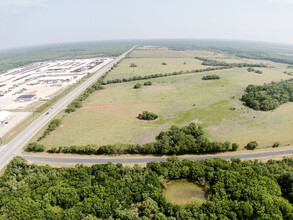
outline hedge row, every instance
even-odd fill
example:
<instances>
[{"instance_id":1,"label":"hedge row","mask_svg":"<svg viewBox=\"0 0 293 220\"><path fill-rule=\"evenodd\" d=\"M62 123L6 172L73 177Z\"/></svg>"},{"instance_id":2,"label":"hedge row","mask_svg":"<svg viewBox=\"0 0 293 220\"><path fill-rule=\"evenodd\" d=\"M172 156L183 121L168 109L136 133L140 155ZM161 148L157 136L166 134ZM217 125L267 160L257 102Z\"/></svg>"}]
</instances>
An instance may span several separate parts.
<instances>
[{"instance_id":1,"label":"hedge row","mask_svg":"<svg viewBox=\"0 0 293 220\"><path fill-rule=\"evenodd\" d=\"M119 79L107 80L107 81L102 83L102 85L112 84L119 83L135 81L140 80L145 80L149 79L165 77L179 75L195 73L213 71L227 69L232 68L230 67L222 66L224 67L217 67L211 68L211 67L204 69L199 69L188 71L190 70L182 71L178 72L168 73L163 74L163 73L147 75L148 76L136 76L128 78Z\"/></svg>"},{"instance_id":2,"label":"hedge row","mask_svg":"<svg viewBox=\"0 0 293 220\"><path fill-rule=\"evenodd\" d=\"M59 119L55 119L51 121L47 128L44 132L42 136L38 138L37 142L38 141L41 141L43 139L47 136L53 131L61 124L61 120Z\"/></svg>"},{"instance_id":3,"label":"hedge row","mask_svg":"<svg viewBox=\"0 0 293 220\"><path fill-rule=\"evenodd\" d=\"M213 60L202 57L193 57L196 59L203 61L202 64L202 65L211 66L218 66L231 67L229 68L236 67L267 67L266 65L262 64L258 64L242 63L229 63L222 61Z\"/></svg>"},{"instance_id":4,"label":"hedge row","mask_svg":"<svg viewBox=\"0 0 293 220\"><path fill-rule=\"evenodd\" d=\"M84 154L94 154L98 155L105 154L146 154L167 155L171 155L178 154L176 155L189 154L198 154L213 153L231 151L235 151L238 149L239 145L235 143L231 144L230 142L220 143L222 142L211 142L204 136L204 132L202 127L192 123L190 125L180 128L176 126L172 126L168 131L162 132L157 136L155 141L144 145L134 144L124 144L106 145L100 147L96 145L76 146L71 146L55 148L48 150L49 153L61 153Z\"/></svg>"},{"instance_id":5,"label":"hedge row","mask_svg":"<svg viewBox=\"0 0 293 220\"><path fill-rule=\"evenodd\" d=\"M94 91L104 89L104 87L102 85L103 79L107 76L105 75L104 75L100 78L93 84L84 91L81 95L68 105L66 110L65 111L66 113L70 113L76 111L77 108L81 108L82 106L82 101L83 101L90 96L89 95L93 93Z\"/></svg>"}]
</instances>

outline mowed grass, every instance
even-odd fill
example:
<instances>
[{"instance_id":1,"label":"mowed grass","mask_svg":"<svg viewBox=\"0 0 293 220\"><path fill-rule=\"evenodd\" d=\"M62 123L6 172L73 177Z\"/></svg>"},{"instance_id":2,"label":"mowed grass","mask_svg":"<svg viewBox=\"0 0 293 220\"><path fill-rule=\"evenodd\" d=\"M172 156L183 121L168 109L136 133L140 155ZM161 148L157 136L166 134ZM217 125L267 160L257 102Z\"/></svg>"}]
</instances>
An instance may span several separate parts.
<instances>
[{"instance_id":1,"label":"mowed grass","mask_svg":"<svg viewBox=\"0 0 293 220\"><path fill-rule=\"evenodd\" d=\"M162 192L168 202L179 205L184 205L192 203L197 205L198 206L199 206L205 202L207 197L206 193L205 193L204 189L195 184L184 179L182 180L173 180L167 183L166 190L165 188Z\"/></svg>"},{"instance_id":2,"label":"mowed grass","mask_svg":"<svg viewBox=\"0 0 293 220\"><path fill-rule=\"evenodd\" d=\"M237 142L243 147L251 140L259 141L261 147L271 146L275 141L279 141L283 145L293 144L293 117L291 113L293 109L293 103L289 103L271 112L258 112L243 106L239 99L248 84L261 84L291 78L280 70L263 68L263 74L250 73L244 68L234 68L232 69L203 73L198 73L162 78L152 79L153 85L139 89L133 89L134 82L107 85L105 90L95 92L83 103L83 107L75 112L65 116L60 127L43 141L46 146L51 147L86 144L95 144L99 145L121 143L138 143L143 144L152 141L162 131L175 124L181 126L186 125L191 122L201 123L207 131L207 135L213 140ZM159 115L159 120L146 122L137 119L138 114L145 110L153 112ZM221 80L204 81L200 79L205 75L214 73L221 75Z\"/></svg>"}]
</instances>

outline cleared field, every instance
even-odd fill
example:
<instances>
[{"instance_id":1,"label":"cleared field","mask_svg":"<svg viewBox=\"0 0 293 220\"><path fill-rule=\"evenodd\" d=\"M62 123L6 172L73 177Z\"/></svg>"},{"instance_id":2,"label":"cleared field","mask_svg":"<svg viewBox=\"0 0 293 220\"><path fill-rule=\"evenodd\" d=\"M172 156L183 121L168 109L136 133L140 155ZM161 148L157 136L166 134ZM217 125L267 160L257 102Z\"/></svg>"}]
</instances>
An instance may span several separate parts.
<instances>
[{"instance_id":1,"label":"cleared field","mask_svg":"<svg viewBox=\"0 0 293 220\"><path fill-rule=\"evenodd\" d=\"M139 47L128 56L131 58L184 58L193 57L183 51L179 51L169 50L168 48L164 47L158 47L142 46L144 47Z\"/></svg>"},{"instance_id":2,"label":"cleared field","mask_svg":"<svg viewBox=\"0 0 293 220\"><path fill-rule=\"evenodd\" d=\"M168 73L180 71L199 69L203 69L209 67L201 65L202 61L192 58L188 57L186 58L128 58L124 60L120 65L119 63L119 68L115 68L107 78L108 79L114 79L119 78L117 79L128 78L134 76L142 76L159 73ZM136 64L136 67L129 67L132 63ZM166 63L168 65L162 65L162 63Z\"/></svg>"},{"instance_id":3,"label":"cleared field","mask_svg":"<svg viewBox=\"0 0 293 220\"><path fill-rule=\"evenodd\" d=\"M243 106L239 99L248 84L261 84L291 78L280 70L263 68L263 74L248 73L245 67L211 72L221 76L221 80L206 81L200 79L208 73L200 73L153 79L153 85L149 87L143 87L137 90L133 89L134 82L107 85L105 90L95 92L85 101L82 108L71 114L65 116L61 126L42 142L49 147L85 144L95 144L99 145L119 143L146 143L151 141L162 131L174 124L185 125L191 122L201 123L206 129L209 136L214 140L236 142L243 146L252 140L258 141L262 147L270 146L276 141L280 141L282 145L293 144L293 118L292 114L293 104L284 105L272 112L257 112ZM136 117L144 110L150 111L159 115L159 120L150 122L139 121Z\"/></svg>"},{"instance_id":4,"label":"cleared field","mask_svg":"<svg viewBox=\"0 0 293 220\"><path fill-rule=\"evenodd\" d=\"M205 202L207 197L205 191L200 187L193 183L183 179L184 180L174 180L167 183L166 189L163 190L163 194L166 198L167 202L174 203L172 204L184 205L192 203L197 205L199 206Z\"/></svg>"}]
</instances>

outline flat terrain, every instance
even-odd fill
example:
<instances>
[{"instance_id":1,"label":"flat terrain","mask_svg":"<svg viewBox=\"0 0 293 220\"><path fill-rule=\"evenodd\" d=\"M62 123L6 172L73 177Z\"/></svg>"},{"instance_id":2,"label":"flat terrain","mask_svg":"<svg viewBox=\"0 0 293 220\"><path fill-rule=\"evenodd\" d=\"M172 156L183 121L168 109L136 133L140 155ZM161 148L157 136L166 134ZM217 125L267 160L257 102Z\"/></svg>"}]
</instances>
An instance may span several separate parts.
<instances>
[{"instance_id":1,"label":"flat terrain","mask_svg":"<svg viewBox=\"0 0 293 220\"><path fill-rule=\"evenodd\" d=\"M184 205L192 203L197 205L199 206L205 202L206 200L206 194L204 190L200 187L195 184L184 179L180 180L175 180L171 181L166 184L166 189L163 190L163 195L165 195L167 202L174 203L172 204Z\"/></svg>"},{"instance_id":2,"label":"flat terrain","mask_svg":"<svg viewBox=\"0 0 293 220\"><path fill-rule=\"evenodd\" d=\"M258 141L261 147L271 146L274 142L278 141L283 145L293 145L293 117L292 113L293 107L292 103L285 104L274 111L268 112L255 111L244 106L239 100L248 84L257 84L261 85L273 81L278 81L292 77L283 73L287 68L285 64L269 63L273 68L256 68L262 70L263 74L248 72L246 68L236 68L205 73L196 73L162 78L152 79L153 85L135 90L133 86L136 82L107 85L105 89L94 93L83 103L83 107L74 113L68 115L58 114L63 118L61 126L43 141L46 146L53 147L72 145L78 145L95 144L99 145L121 143L146 143L152 141L161 131L165 130L174 124L181 126L193 122L200 123L206 130L207 134L212 140L238 142L242 147L252 140ZM222 54L203 51L173 51L162 48L143 48L134 51L129 57L121 62L117 68L109 74L108 78L122 78L126 76L143 75L162 72L162 68L169 68L167 72L179 71L190 65L188 69L202 68L200 62L192 57L203 55L216 59L237 60L241 59ZM159 115L159 119L151 122L145 122L137 119L138 114L145 110L153 112ZM200 80L206 74L216 74L220 76L221 80L207 81ZM130 63L136 63L138 67L131 68ZM167 63L166 67L160 64L163 60ZM185 59L187 64L183 64Z\"/></svg>"}]
</instances>

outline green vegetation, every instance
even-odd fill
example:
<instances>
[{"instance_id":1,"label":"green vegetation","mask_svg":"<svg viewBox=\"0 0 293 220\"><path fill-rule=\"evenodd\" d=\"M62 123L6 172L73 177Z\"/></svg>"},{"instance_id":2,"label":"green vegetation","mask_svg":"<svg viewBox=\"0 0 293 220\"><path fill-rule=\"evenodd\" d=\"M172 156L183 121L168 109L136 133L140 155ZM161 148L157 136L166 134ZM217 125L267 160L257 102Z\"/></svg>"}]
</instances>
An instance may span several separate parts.
<instances>
[{"instance_id":1,"label":"green vegetation","mask_svg":"<svg viewBox=\"0 0 293 220\"><path fill-rule=\"evenodd\" d=\"M283 73L287 69L287 65L279 64L272 64L276 68L267 68L265 74L247 74L247 68L232 68L215 70L209 73L221 76L221 80L204 81L200 79L208 73L202 72L153 78L151 87L135 90L131 88L138 82L142 84L151 79L146 79L142 81L113 84L106 84L105 89L93 93L82 103L82 107L72 114L61 114L57 116L62 119L62 127L40 142L48 148L58 148L59 146L114 145L115 143L138 144L142 145L154 141L160 132L166 130L173 125L184 126L192 122L199 123L205 128L207 137L212 141L223 142L227 141L240 143L239 149L243 149L249 141L256 140L259 144L259 148L272 146L274 142L279 141L281 146L293 144L292 130L293 126L292 119L293 105L290 103L283 105L275 111L271 112L256 111L243 105L239 100L247 86L251 84L258 85L288 79L292 77ZM144 49L138 48L125 59L113 70L108 74L106 80L116 78L122 81L124 76L130 77L163 72L169 72L194 69L196 66L200 67L200 62L192 57L197 56L207 56L213 59L221 59L227 62L241 62L241 60L221 54L202 51L174 51L162 49ZM158 120L148 123L136 119L137 115L146 109L160 116ZM131 63L137 64L137 68L130 68ZM165 61L169 64L166 67L160 64ZM42 136L44 130L36 136ZM256 62L245 59L245 62ZM188 63L183 65L184 60ZM143 58L132 58L139 56Z\"/></svg>"},{"instance_id":2,"label":"green vegetation","mask_svg":"<svg viewBox=\"0 0 293 220\"><path fill-rule=\"evenodd\" d=\"M246 70L249 72L254 72L258 74L262 74L263 72L260 70L255 70L254 68L250 67Z\"/></svg>"},{"instance_id":3,"label":"green vegetation","mask_svg":"<svg viewBox=\"0 0 293 220\"><path fill-rule=\"evenodd\" d=\"M282 104L293 101L293 79L283 81L279 82L274 82L260 86L250 85L246 88L246 94L243 95L241 99L247 106L254 109L254 110L258 110L267 111L276 109L276 108Z\"/></svg>"},{"instance_id":4,"label":"green vegetation","mask_svg":"<svg viewBox=\"0 0 293 220\"><path fill-rule=\"evenodd\" d=\"M292 45L284 45L269 43L252 42L242 41L232 41L202 40L151 40L147 41L143 41L145 45L160 46L167 47L172 50L180 51L193 50L202 50L227 54L230 56L236 56L241 58L262 60L266 60L279 63L289 64L293 64L293 49Z\"/></svg>"},{"instance_id":5,"label":"green vegetation","mask_svg":"<svg viewBox=\"0 0 293 220\"><path fill-rule=\"evenodd\" d=\"M213 74L211 75L207 75L203 77L202 76L202 80L215 80L220 79L220 76Z\"/></svg>"},{"instance_id":6,"label":"green vegetation","mask_svg":"<svg viewBox=\"0 0 293 220\"><path fill-rule=\"evenodd\" d=\"M163 62L162 65L167 65L167 63L165 62Z\"/></svg>"},{"instance_id":7,"label":"green vegetation","mask_svg":"<svg viewBox=\"0 0 293 220\"><path fill-rule=\"evenodd\" d=\"M98 42L74 43L45 46L34 47L22 49L15 49L0 51L0 72L19 67L35 62L53 60L68 59L89 58L101 56L118 56L132 47L138 42L135 41L102 41Z\"/></svg>"},{"instance_id":8,"label":"green vegetation","mask_svg":"<svg viewBox=\"0 0 293 220\"><path fill-rule=\"evenodd\" d=\"M41 144L39 144L35 142L31 143L29 143L27 147L25 149L26 152L44 152L45 150L45 146Z\"/></svg>"},{"instance_id":9,"label":"green vegetation","mask_svg":"<svg viewBox=\"0 0 293 220\"><path fill-rule=\"evenodd\" d=\"M88 98L90 94L91 94L95 91L104 89L104 87L102 85L103 79L107 76L105 75L104 75L93 84L84 91L81 95L68 105L66 110L65 111L66 113L70 113L76 111L77 108L81 108L82 106L82 102Z\"/></svg>"},{"instance_id":10,"label":"green vegetation","mask_svg":"<svg viewBox=\"0 0 293 220\"><path fill-rule=\"evenodd\" d=\"M131 62L130 67L136 67L138 66L134 63L132 63Z\"/></svg>"},{"instance_id":11,"label":"green vegetation","mask_svg":"<svg viewBox=\"0 0 293 220\"><path fill-rule=\"evenodd\" d=\"M147 81L146 83L145 81L143 85L146 86L151 86L152 84L152 82L151 81Z\"/></svg>"},{"instance_id":12,"label":"green vegetation","mask_svg":"<svg viewBox=\"0 0 293 220\"><path fill-rule=\"evenodd\" d=\"M234 143L232 146L230 142L221 143L219 142L211 142L204 136L204 132L202 127L192 123L191 124L182 128L176 126L172 126L169 130L162 132L156 137L156 141L144 145L134 144L124 144L106 145L99 147L95 145L78 146L76 145L65 147L53 148L48 150L49 153L60 153L83 154L88 154L86 155L94 154L98 155L103 154L150 154L163 155L198 154L223 152L230 151L234 151L238 149L238 145Z\"/></svg>"},{"instance_id":13,"label":"green vegetation","mask_svg":"<svg viewBox=\"0 0 293 220\"><path fill-rule=\"evenodd\" d=\"M292 185L293 159L287 159L280 161L270 161L266 163L248 161L242 162L237 158L230 161L219 159L212 159L201 161L180 161L175 157L169 158L167 162L151 162L144 168L137 166L131 167L124 167L120 164L115 165L110 163L88 167L78 165L73 168L54 168L47 166L28 165L26 161L17 156L8 166L4 174L0 179L0 219L93 219L97 218L108 219L176 219L180 220L191 219L291 219L293 215L293 209L292 204L286 198L292 199ZM208 199L200 206L192 203L182 206L168 202L162 192L165 181L187 179L207 189Z\"/></svg>"},{"instance_id":14,"label":"green vegetation","mask_svg":"<svg viewBox=\"0 0 293 220\"><path fill-rule=\"evenodd\" d=\"M174 180L170 181L165 184L164 185L163 194L166 198L166 201L171 203L173 204L184 205L192 203L193 204L199 206L206 202L206 194L203 188L192 182L190 182L185 179L180 179L182 180Z\"/></svg>"},{"instance_id":15,"label":"green vegetation","mask_svg":"<svg viewBox=\"0 0 293 220\"><path fill-rule=\"evenodd\" d=\"M246 149L249 150L253 150L257 148L258 147L258 143L256 141L252 141L250 142L246 145Z\"/></svg>"},{"instance_id":16,"label":"green vegetation","mask_svg":"<svg viewBox=\"0 0 293 220\"><path fill-rule=\"evenodd\" d=\"M187 74L198 73L212 71L221 70L231 68L229 67L218 67L214 68L210 68L193 70L189 71L190 70L184 71L169 73L162 74L164 73L148 75L144 76L135 76L128 78L107 80L107 82L103 82L103 85L120 83L125 82L129 82L133 81L150 79L157 78L173 76Z\"/></svg>"},{"instance_id":17,"label":"green vegetation","mask_svg":"<svg viewBox=\"0 0 293 220\"><path fill-rule=\"evenodd\" d=\"M61 119L56 119L52 120L49 124L47 128L41 137L38 138L38 141L40 141L46 137L53 131L61 124Z\"/></svg>"},{"instance_id":18,"label":"green vegetation","mask_svg":"<svg viewBox=\"0 0 293 220\"><path fill-rule=\"evenodd\" d=\"M138 89L141 88L142 85L139 83L135 84L133 87L134 89Z\"/></svg>"},{"instance_id":19,"label":"green vegetation","mask_svg":"<svg viewBox=\"0 0 293 220\"><path fill-rule=\"evenodd\" d=\"M242 63L227 63L223 61L212 60L207 58L201 57L193 57L196 59L203 61L202 64L202 65L209 66L218 66L233 67L240 67L238 68L245 67L266 67L266 65L262 64L258 64Z\"/></svg>"},{"instance_id":20,"label":"green vegetation","mask_svg":"<svg viewBox=\"0 0 293 220\"><path fill-rule=\"evenodd\" d=\"M148 111L144 111L138 115L138 119L143 120L154 120L158 118L158 117L159 116L154 113Z\"/></svg>"},{"instance_id":21,"label":"green vegetation","mask_svg":"<svg viewBox=\"0 0 293 220\"><path fill-rule=\"evenodd\" d=\"M271 146L274 148L276 148L280 146L280 142L276 142Z\"/></svg>"}]
</instances>

